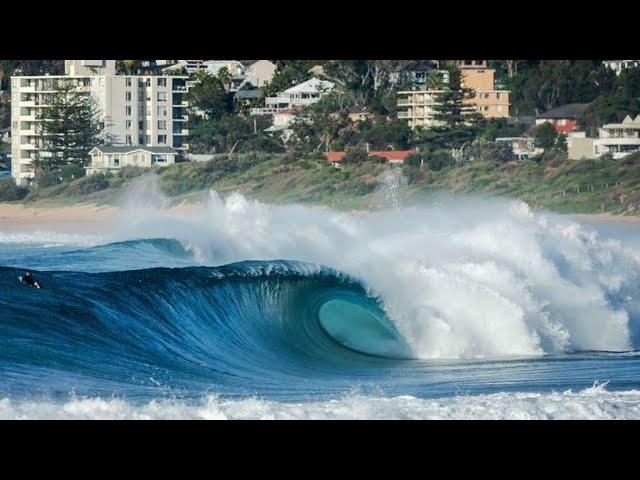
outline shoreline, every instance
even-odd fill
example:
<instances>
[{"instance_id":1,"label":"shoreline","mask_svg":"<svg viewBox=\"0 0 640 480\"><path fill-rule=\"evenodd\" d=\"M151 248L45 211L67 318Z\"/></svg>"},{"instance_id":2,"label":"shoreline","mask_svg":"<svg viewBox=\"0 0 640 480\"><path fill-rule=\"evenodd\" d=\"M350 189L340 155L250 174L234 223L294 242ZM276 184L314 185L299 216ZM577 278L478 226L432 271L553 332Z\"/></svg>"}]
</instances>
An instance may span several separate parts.
<instances>
[{"instance_id":1,"label":"shoreline","mask_svg":"<svg viewBox=\"0 0 640 480\"><path fill-rule=\"evenodd\" d=\"M73 205L57 206L33 206L15 203L0 203L0 231L17 231L23 229L53 229L58 231L73 230L97 232L108 231L113 221L117 220L123 209L117 206L101 205L90 203L81 203ZM630 224L640 224L640 216L623 216L604 213L596 214L565 214L561 216L580 222L614 222ZM184 214L188 212L189 207L194 205L184 201L167 209L171 212ZM355 210L353 214L359 214Z\"/></svg>"}]
</instances>

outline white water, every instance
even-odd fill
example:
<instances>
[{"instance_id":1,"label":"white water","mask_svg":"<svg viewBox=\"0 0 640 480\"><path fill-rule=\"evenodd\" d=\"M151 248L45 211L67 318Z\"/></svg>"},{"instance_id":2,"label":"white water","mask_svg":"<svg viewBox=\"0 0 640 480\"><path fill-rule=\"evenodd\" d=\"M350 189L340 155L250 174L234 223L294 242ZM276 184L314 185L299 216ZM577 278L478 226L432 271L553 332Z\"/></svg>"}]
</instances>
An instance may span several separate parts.
<instances>
[{"instance_id":1,"label":"white water","mask_svg":"<svg viewBox=\"0 0 640 480\"><path fill-rule=\"evenodd\" d=\"M605 385L595 385L590 388L576 392L570 391L547 393L502 393L467 396L462 395L453 397L427 400L409 396L385 397L375 397L353 394L327 401L302 403L284 403L253 398L238 400L229 400L210 395L195 405L171 400L153 401L143 405L135 405L121 399L87 398L74 398L63 404L49 401L27 401L15 402L6 398L0 400L0 419L249 419L462 419L640 419L640 390L618 392L606 390Z\"/></svg>"},{"instance_id":2,"label":"white water","mask_svg":"<svg viewBox=\"0 0 640 480\"><path fill-rule=\"evenodd\" d=\"M195 252L201 264L216 265L245 260L291 259L322 264L341 270L363 281L372 293L380 296L388 313L418 358L470 358L538 354L577 350L602 350L619 351L637 348L640 316L640 254L616 241L600 239L594 230L555 215L532 213L524 202L471 199L442 201L429 207L401 207L393 200L394 209L368 214L355 214L305 206L269 206L234 194L223 200L213 191L208 202L181 216L169 212L157 188L140 184L126 196L126 206L120 223L113 233L113 240L160 237L178 239Z\"/></svg>"},{"instance_id":3,"label":"white water","mask_svg":"<svg viewBox=\"0 0 640 480\"><path fill-rule=\"evenodd\" d=\"M251 201L236 193L223 200L213 191L208 202L179 219L152 205L164 203L156 194L129 199L126 227L119 232L122 238L149 237L175 237L196 252L202 264L216 265L251 259L291 259L324 264L360 278L374 294L380 295L390 317L395 321L418 358L462 358L534 354L578 350L627 350L639 347L633 344L640 317L639 286L640 254L614 240L601 240L594 230L553 215L532 213L524 202L472 199L451 200L426 208L397 208L369 214L356 214L304 206L273 206Z\"/></svg>"}]
</instances>

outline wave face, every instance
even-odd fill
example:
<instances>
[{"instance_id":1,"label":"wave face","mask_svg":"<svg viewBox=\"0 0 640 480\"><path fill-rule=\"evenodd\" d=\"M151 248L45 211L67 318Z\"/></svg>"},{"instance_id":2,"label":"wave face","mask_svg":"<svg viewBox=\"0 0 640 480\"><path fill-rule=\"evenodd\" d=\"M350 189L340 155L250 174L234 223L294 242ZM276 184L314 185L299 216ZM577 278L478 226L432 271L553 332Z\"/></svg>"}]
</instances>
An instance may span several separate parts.
<instances>
[{"instance_id":1,"label":"wave face","mask_svg":"<svg viewBox=\"0 0 640 480\"><path fill-rule=\"evenodd\" d=\"M241 391L261 385L268 389L277 387L279 381L289 384L291 378L306 378L320 372L329 376L395 359L411 358L411 350L381 308L378 300L369 296L360 284L339 273L325 267L297 262L278 261L274 262L245 262L219 267L160 268L108 273L34 272L44 286L40 291L27 287L15 281L21 270L0 267L0 309L3 313L0 325L0 369L21 371L19 382L29 382L28 377L59 370L48 382L49 389L65 392L69 371L80 378L85 371L89 384L97 373L106 384L113 382L133 384L137 395L136 377L156 388L161 382L171 384L171 389L202 393L212 384L224 385L232 392L236 381ZM157 246L184 253L161 240ZM15 388L10 377L3 387L15 392ZM82 378L75 382L82 387Z\"/></svg>"}]
</instances>

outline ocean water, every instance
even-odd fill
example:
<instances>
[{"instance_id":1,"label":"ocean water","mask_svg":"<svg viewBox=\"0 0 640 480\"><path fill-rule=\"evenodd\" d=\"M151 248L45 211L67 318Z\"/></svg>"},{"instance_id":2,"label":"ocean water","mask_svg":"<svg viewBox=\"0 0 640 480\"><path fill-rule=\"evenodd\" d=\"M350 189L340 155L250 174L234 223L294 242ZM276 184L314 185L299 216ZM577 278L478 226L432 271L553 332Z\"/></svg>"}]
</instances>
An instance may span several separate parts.
<instances>
[{"instance_id":1,"label":"ocean water","mask_svg":"<svg viewBox=\"0 0 640 480\"><path fill-rule=\"evenodd\" d=\"M347 213L307 206L268 206L235 194L223 199L213 192L208 202L182 213L167 210L155 192L133 195L121 216L102 232L0 231L0 418L256 418L260 419L337 418L429 418L509 419L640 418L640 228L628 225L582 223L532 210L519 201L452 199L409 207L393 201L389 208L367 214ZM29 268L45 287L39 290L19 284L16 277Z\"/></svg>"}]
</instances>

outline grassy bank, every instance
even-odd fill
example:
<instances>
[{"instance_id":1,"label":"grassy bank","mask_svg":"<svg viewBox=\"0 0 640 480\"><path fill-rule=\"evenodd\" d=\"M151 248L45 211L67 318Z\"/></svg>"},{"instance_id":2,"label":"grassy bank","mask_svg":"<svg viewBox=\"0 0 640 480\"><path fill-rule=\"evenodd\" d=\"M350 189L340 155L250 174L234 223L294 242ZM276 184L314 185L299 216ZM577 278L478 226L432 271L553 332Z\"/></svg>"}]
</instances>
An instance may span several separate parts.
<instances>
[{"instance_id":1,"label":"grassy bank","mask_svg":"<svg viewBox=\"0 0 640 480\"><path fill-rule=\"evenodd\" d=\"M425 167L403 166L402 170L408 181L406 194L410 196L441 192L478 193L522 199L534 207L544 208L563 213L589 213L640 214L640 156L623 161L583 160L541 164L531 161L503 163L479 162L433 171ZM245 154L232 157L224 156L208 162L176 164L156 170L158 184L164 193L178 200L202 197L202 193L212 188L223 194L236 191L265 202L278 203L296 202L318 204L347 209L371 208L383 200L381 174L391 166L371 161L347 165L338 170L321 158L298 159L287 155ZM105 205L116 202L124 188L149 171L126 168L113 175L87 177L41 189L32 189L22 202L64 204L79 202L94 202Z\"/></svg>"}]
</instances>

